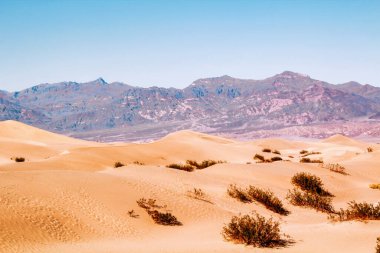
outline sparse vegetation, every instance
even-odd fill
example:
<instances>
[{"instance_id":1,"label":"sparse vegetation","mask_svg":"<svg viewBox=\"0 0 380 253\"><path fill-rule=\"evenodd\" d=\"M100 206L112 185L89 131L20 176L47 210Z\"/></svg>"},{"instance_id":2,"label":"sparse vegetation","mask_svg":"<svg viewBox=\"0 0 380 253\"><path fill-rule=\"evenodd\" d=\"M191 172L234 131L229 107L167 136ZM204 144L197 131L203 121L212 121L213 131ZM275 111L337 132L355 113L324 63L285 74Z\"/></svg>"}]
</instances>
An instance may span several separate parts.
<instances>
[{"instance_id":1,"label":"sparse vegetation","mask_svg":"<svg viewBox=\"0 0 380 253\"><path fill-rule=\"evenodd\" d=\"M300 160L300 163L322 163L324 162L320 159L311 159L306 157L302 157Z\"/></svg>"},{"instance_id":2,"label":"sparse vegetation","mask_svg":"<svg viewBox=\"0 0 380 253\"><path fill-rule=\"evenodd\" d=\"M332 198L330 197L324 197L317 194L315 194L307 192L302 192L296 189L292 189L294 190L288 192L287 197L290 203L296 206L299 206L312 208L322 212L329 213L335 213L334 209L332 205Z\"/></svg>"},{"instance_id":3,"label":"sparse vegetation","mask_svg":"<svg viewBox=\"0 0 380 253\"><path fill-rule=\"evenodd\" d=\"M280 151L276 150L275 150L271 152L275 154L281 155Z\"/></svg>"},{"instance_id":4,"label":"sparse vegetation","mask_svg":"<svg viewBox=\"0 0 380 253\"><path fill-rule=\"evenodd\" d=\"M179 221L178 221L176 217L169 212L161 212L156 209L166 208L166 206L161 206L157 204L155 199L150 199L146 200L145 198L142 198L137 201L137 203L141 208L145 209L148 214L150 215L154 222L161 225L178 226L182 225L183 224Z\"/></svg>"},{"instance_id":5,"label":"sparse vegetation","mask_svg":"<svg viewBox=\"0 0 380 253\"><path fill-rule=\"evenodd\" d=\"M124 164L118 161L119 162L115 162L114 167L115 168L117 168L125 166Z\"/></svg>"},{"instance_id":6,"label":"sparse vegetation","mask_svg":"<svg viewBox=\"0 0 380 253\"><path fill-rule=\"evenodd\" d=\"M376 253L380 253L380 237L377 238L376 252Z\"/></svg>"},{"instance_id":7,"label":"sparse vegetation","mask_svg":"<svg viewBox=\"0 0 380 253\"><path fill-rule=\"evenodd\" d=\"M306 150L301 151L303 152L302 155L302 157L305 157L311 155L321 154L321 152L317 152L313 151L309 152L308 150L306 153L304 151Z\"/></svg>"},{"instance_id":8,"label":"sparse vegetation","mask_svg":"<svg viewBox=\"0 0 380 253\"><path fill-rule=\"evenodd\" d=\"M267 209L279 214L284 215L288 215L290 212L284 208L284 207L280 199L275 196L273 192L268 189L266 190L261 189L253 186L249 186L249 188L247 194L251 199L260 203L264 205Z\"/></svg>"},{"instance_id":9,"label":"sparse vegetation","mask_svg":"<svg viewBox=\"0 0 380 253\"><path fill-rule=\"evenodd\" d=\"M204 201L212 204L212 203L208 198L207 196L202 189L198 188L193 188L193 190L192 191L188 191L187 196L188 196L195 199Z\"/></svg>"},{"instance_id":10,"label":"sparse vegetation","mask_svg":"<svg viewBox=\"0 0 380 253\"><path fill-rule=\"evenodd\" d=\"M369 187L372 189L376 189L380 190L380 184L371 184Z\"/></svg>"},{"instance_id":11,"label":"sparse vegetation","mask_svg":"<svg viewBox=\"0 0 380 253\"><path fill-rule=\"evenodd\" d=\"M255 160L259 160L260 162L264 162L265 160L264 156L263 156L259 154L255 154L254 159Z\"/></svg>"},{"instance_id":12,"label":"sparse vegetation","mask_svg":"<svg viewBox=\"0 0 380 253\"><path fill-rule=\"evenodd\" d=\"M248 195L246 191L246 190L239 188L235 185L231 184L227 190L227 192L230 196L239 200L240 201L245 203L252 202L252 201Z\"/></svg>"},{"instance_id":13,"label":"sparse vegetation","mask_svg":"<svg viewBox=\"0 0 380 253\"><path fill-rule=\"evenodd\" d=\"M280 226L279 222L273 220L272 218L268 219L256 213L252 214L254 215L233 216L230 222L226 225L223 228L222 234L226 240L247 245L251 245L255 247L265 247L270 248L287 246L291 242L286 235L285 237L288 239L284 239L282 234L280 232Z\"/></svg>"},{"instance_id":14,"label":"sparse vegetation","mask_svg":"<svg viewBox=\"0 0 380 253\"><path fill-rule=\"evenodd\" d=\"M333 195L329 192L323 188L323 184L320 178L316 176L309 173L301 172L294 175L291 180L292 184L293 184L299 187L304 191L322 196L328 196L332 197Z\"/></svg>"},{"instance_id":15,"label":"sparse vegetation","mask_svg":"<svg viewBox=\"0 0 380 253\"><path fill-rule=\"evenodd\" d=\"M133 209L129 211L128 210L128 215L133 218L138 218L139 217L138 213L137 215Z\"/></svg>"},{"instance_id":16,"label":"sparse vegetation","mask_svg":"<svg viewBox=\"0 0 380 253\"><path fill-rule=\"evenodd\" d=\"M284 160L280 157L276 156L277 157L273 157L269 160L271 160L271 162L280 161Z\"/></svg>"},{"instance_id":17,"label":"sparse vegetation","mask_svg":"<svg viewBox=\"0 0 380 253\"><path fill-rule=\"evenodd\" d=\"M367 147L367 151L368 153L373 152L373 148L371 147Z\"/></svg>"},{"instance_id":18,"label":"sparse vegetation","mask_svg":"<svg viewBox=\"0 0 380 253\"><path fill-rule=\"evenodd\" d=\"M348 208L346 209L340 209L340 211L336 212L336 214L331 215L330 218L335 221L361 220L380 220L380 203L379 201L376 205L374 204L365 202L361 203L357 203L356 201L352 201L348 203Z\"/></svg>"},{"instance_id":19,"label":"sparse vegetation","mask_svg":"<svg viewBox=\"0 0 380 253\"><path fill-rule=\"evenodd\" d=\"M187 163L183 165L181 164L173 164L167 165L168 168L172 168L186 171L190 172L195 170L198 169L203 169L219 163L224 163L224 161L218 160L220 161L210 160L205 160L200 163L196 162L198 161L191 160L187 160L186 162Z\"/></svg>"},{"instance_id":20,"label":"sparse vegetation","mask_svg":"<svg viewBox=\"0 0 380 253\"><path fill-rule=\"evenodd\" d=\"M309 152L306 150L301 150L300 153L301 155L306 154Z\"/></svg>"},{"instance_id":21,"label":"sparse vegetation","mask_svg":"<svg viewBox=\"0 0 380 253\"><path fill-rule=\"evenodd\" d=\"M272 151L272 150L268 148L264 148L263 150L262 148L262 152L264 152L271 153Z\"/></svg>"},{"instance_id":22,"label":"sparse vegetation","mask_svg":"<svg viewBox=\"0 0 380 253\"><path fill-rule=\"evenodd\" d=\"M14 160L16 162L25 162L25 158L23 157L15 157Z\"/></svg>"},{"instance_id":23,"label":"sparse vegetation","mask_svg":"<svg viewBox=\"0 0 380 253\"><path fill-rule=\"evenodd\" d=\"M338 164L331 164L321 165L321 167L328 169L333 172L334 172L344 175L349 175L346 171L345 167L337 163Z\"/></svg>"},{"instance_id":24,"label":"sparse vegetation","mask_svg":"<svg viewBox=\"0 0 380 253\"><path fill-rule=\"evenodd\" d=\"M133 164L140 165L145 165L145 163L137 161L134 161Z\"/></svg>"}]
</instances>

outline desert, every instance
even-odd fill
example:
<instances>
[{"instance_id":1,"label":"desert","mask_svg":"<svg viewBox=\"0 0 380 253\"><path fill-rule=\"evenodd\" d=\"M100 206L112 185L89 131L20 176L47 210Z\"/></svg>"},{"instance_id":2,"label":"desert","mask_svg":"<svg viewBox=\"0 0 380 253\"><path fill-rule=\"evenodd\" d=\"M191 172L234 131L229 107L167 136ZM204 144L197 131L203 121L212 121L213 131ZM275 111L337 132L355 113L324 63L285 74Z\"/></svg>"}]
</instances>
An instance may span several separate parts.
<instances>
[{"instance_id":1,"label":"desert","mask_svg":"<svg viewBox=\"0 0 380 253\"><path fill-rule=\"evenodd\" d=\"M326 213L310 208L292 205L286 197L289 191L294 188L292 178L295 174L305 172L320 178L325 188L333 194L332 204L335 209L346 208L350 201L365 202L375 204L379 201L380 190L370 188L370 184L379 184L380 172L380 144L358 141L338 134L324 140L304 141L294 141L283 139L264 139L242 142L190 131L178 131L152 143L99 143L80 140L52 133L15 121L2 121L0 125L0 252L374 252L379 231L380 221L355 219L346 221L332 221ZM226 240L222 234L223 227L235 216L250 214L257 213L280 223L281 232L289 236L293 242L283 247L265 248L231 242ZM272 191L281 201L290 214L284 216L269 210L256 201L245 203L229 195L226 190L232 185L242 188L252 186ZM142 198L156 200L157 206L163 206L164 210L174 215L182 226L167 226L155 223L148 213L138 203ZM185 164L187 160L201 161L208 160L222 161L206 168L195 170L191 172L165 167L170 164ZM339 164L345 168L344 174L334 172L318 163L300 163L301 151L308 152L311 159L323 160L323 164ZM255 153L266 158L279 156L284 160L271 162L262 162L254 158ZM200 189L202 193L201 199L193 195L195 189ZM280 155L262 151L265 149L276 150ZM24 158L25 162L15 162L15 157ZM117 161L123 166L114 166Z\"/></svg>"}]
</instances>

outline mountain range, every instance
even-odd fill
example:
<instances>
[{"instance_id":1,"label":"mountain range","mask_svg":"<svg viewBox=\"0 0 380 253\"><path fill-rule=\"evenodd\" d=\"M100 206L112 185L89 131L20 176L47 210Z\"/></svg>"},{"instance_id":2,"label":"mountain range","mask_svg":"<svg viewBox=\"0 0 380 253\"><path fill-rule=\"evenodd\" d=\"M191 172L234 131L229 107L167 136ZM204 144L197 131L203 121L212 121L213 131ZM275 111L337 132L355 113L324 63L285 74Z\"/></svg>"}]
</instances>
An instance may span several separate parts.
<instances>
[{"instance_id":1,"label":"mountain range","mask_svg":"<svg viewBox=\"0 0 380 253\"><path fill-rule=\"evenodd\" d=\"M146 88L137 87L118 82L108 83L101 78L87 83L65 82L50 84L42 84L17 92L0 91L0 120L16 120L51 131L86 139L101 141L136 141L156 139L170 132L185 129L189 129L243 139L274 136L293 136L321 138L340 133L350 136L380 137L380 88L366 84L351 82L336 85L313 79L306 75L286 71L280 74L262 80L240 79L227 76L200 79L183 89L154 87Z\"/></svg>"}]
</instances>

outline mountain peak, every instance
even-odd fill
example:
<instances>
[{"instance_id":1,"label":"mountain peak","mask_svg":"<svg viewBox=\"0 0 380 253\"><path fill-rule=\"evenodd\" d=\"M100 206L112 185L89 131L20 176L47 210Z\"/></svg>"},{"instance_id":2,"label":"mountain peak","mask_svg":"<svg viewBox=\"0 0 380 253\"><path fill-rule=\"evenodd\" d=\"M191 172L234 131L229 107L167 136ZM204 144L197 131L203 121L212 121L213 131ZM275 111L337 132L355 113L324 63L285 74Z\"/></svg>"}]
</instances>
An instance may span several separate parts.
<instances>
[{"instance_id":1,"label":"mountain peak","mask_svg":"<svg viewBox=\"0 0 380 253\"><path fill-rule=\"evenodd\" d=\"M101 85L104 85L109 84L101 77L99 77L99 78L93 81L93 82Z\"/></svg>"},{"instance_id":2,"label":"mountain peak","mask_svg":"<svg viewBox=\"0 0 380 253\"><path fill-rule=\"evenodd\" d=\"M303 78L307 77L305 78L311 78L307 75L303 74L290 71L285 71L280 74L276 75L277 76L279 76L289 78L303 77Z\"/></svg>"}]
</instances>

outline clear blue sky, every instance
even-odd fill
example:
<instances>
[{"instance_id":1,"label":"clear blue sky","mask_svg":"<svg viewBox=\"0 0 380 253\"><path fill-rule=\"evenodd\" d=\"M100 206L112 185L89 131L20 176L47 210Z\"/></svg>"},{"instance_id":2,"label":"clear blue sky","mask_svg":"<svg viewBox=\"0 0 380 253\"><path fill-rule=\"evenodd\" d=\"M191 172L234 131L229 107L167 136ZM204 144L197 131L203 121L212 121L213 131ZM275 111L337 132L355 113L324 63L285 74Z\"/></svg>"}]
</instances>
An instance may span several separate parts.
<instances>
[{"instance_id":1,"label":"clear blue sky","mask_svg":"<svg viewBox=\"0 0 380 253\"><path fill-rule=\"evenodd\" d=\"M298 0L258 1L174 0L170 1L84 0L0 0L0 89L13 91L41 83L73 80L81 82L103 77L107 82L120 81L139 86L185 87L196 79L227 74L235 77L260 79L288 70L308 74L314 78L336 83L353 80L380 86L380 1L358 0Z\"/></svg>"}]
</instances>

